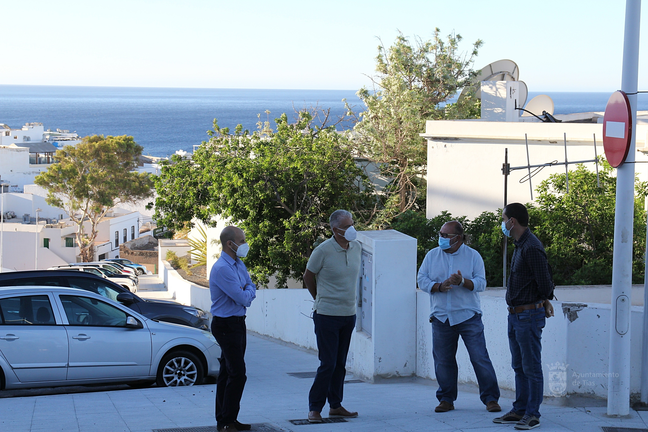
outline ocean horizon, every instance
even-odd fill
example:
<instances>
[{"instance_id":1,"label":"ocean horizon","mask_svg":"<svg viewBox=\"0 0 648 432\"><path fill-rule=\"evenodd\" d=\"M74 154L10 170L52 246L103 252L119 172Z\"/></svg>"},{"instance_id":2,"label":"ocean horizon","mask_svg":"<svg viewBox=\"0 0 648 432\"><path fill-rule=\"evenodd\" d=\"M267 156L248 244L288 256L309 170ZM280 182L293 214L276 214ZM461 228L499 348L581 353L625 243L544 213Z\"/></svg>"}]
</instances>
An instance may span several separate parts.
<instances>
[{"instance_id":1,"label":"ocean horizon","mask_svg":"<svg viewBox=\"0 0 648 432\"><path fill-rule=\"evenodd\" d=\"M346 99L356 113L364 111L364 105L356 95L356 90L226 89L129 87L91 87L0 85L0 122L18 130L26 123L41 122L46 130L68 130L83 136L96 134L105 135L130 135L143 147L145 156L167 157L179 150L190 152L208 138L207 131L211 129L215 118L221 128L228 127L232 131L239 124L251 131L257 130L257 122L269 121L274 129L274 119L286 112L291 121L296 118L296 111L310 108L329 109L333 120L345 115L346 109L342 100ZM546 94L554 100L556 114L597 111L604 111L611 92L530 92L527 101L539 94ZM638 110L648 110L648 98L638 95ZM353 123L347 122L338 128L351 128Z\"/></svg>"}]
</instances>

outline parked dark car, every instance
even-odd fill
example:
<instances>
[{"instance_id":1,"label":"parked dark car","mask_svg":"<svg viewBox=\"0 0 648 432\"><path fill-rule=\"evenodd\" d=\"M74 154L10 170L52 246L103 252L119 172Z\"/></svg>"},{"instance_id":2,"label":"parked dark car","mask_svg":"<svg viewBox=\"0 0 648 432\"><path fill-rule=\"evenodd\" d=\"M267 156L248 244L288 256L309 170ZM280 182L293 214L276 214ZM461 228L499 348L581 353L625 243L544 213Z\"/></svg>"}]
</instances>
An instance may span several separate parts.
<instances>
[{"instance_id":1,"label":"parked dark car","mask_svg":"<svg viewBox=\"0 0 648 432\"><path fill-rule=\"evenodd\" d=\"M209 331L208 315L201 309L166 300L151 300L143 299L123 287L104 278L88 273L70 270L56 269L58 270L37 270L0 273L0 286L25 286L29 285L48 286L57 286L78 288L93 292L121 303L150 319L185 325Z\"/></svg>"}]
</instances>

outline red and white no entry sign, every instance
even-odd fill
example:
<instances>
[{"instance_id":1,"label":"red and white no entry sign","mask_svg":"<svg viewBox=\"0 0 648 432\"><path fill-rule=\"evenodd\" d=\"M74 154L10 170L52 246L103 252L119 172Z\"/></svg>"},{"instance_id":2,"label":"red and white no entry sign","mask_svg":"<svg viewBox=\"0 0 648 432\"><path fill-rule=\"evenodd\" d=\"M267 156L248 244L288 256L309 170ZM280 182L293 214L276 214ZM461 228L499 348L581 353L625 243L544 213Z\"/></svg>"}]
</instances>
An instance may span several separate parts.
<instances>
[{"instance_id":1,"label":"red and white no entry sign","mask_svg":"<svg viewBox=\"0 0 648 432\"><path fill-rule=\"evenodd\" d=\"M632 120L630 103L626 94L621 91L616 91L611 96L608 101L604 115L603 122L603 142L605 154L608 161L612 167L617 168L625 161L630 147L632 130Z\"/></svg>"}]
</instances>

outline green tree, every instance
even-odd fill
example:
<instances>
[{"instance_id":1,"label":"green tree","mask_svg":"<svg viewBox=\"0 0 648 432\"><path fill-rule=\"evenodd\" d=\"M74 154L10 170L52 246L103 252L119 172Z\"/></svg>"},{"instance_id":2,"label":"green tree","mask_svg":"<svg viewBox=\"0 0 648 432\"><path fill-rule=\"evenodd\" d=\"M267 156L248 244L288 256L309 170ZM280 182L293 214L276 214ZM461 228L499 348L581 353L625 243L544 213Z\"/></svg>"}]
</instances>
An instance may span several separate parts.
<instances>
[{"instance_id":1,"label":"green tree","mask_svg":"<svg viewBox=\"0 0 648 432\"><path fill-rule=\"evenodd\" d=\"M616 179L609 164L603 160L599 173L600 185L597 183L596 174L579 164L575 170L569 170L569 193L565 174L554 174L538 186L537 206L529 207L530 225L545 247L553 271L555 283L569 285L610 284L612 279L613 249L616 190ZM648 186L646 182L635 181L635 202L633 236L634 240L633 253L633 283L643 283L646 225L646 214L644 208L645 197L648 193Z\"/></svg>"},{"instance_id":2,"label":"green tree","mask_svg":"<svg viewBox=\"0 0 648 432\"><path fill-rule=\"evenodd\" d=\"M391 222L391 228L408 235L417 239L417 269L420 267L426 254L432 249L438 246L438 234L441 228L445 223L454 219L451 214L445 211L431 219L427 219L425 213L411 210L408 210L398 216ZM460 222L465 224L465 217L461 217Z\"/></svg>"},{"instance_id":3,"label":"green tree","mask_svg":"<svg viewBox=\"0 0 648 432\"><path fill-rule=\"evenodd\" d=\"M195 217L207 224L212 223L215 215L229 219L244 230L251 248L246 263L255 281L266 286L270 276L276 275L279 286L283 285L289 276L300 280L314 245L319 238L329 236L328 219L331 212L339 208L351 209L359 226L370 218L374 211L375 200L372 187L365 174L357 167L345 136L335 131L333 127L312 127L312 114L301 112L296 123L289 123L285 114L276 120L276 132L271 131L266 125L251 134L239 125L232 135L227 128L220 129L215 121L211 139L199 147L190 160L174 156L171 162L164 164L156 183L155 219L161 224L175 230Z\"/></svg>"},{"instance_id":4,"label":"green tree","mask_svg":"<svg viewBox=\"0 0 648 432\"><path fill-rule=\"evenodd\" d=\"M502 210L500 209L496 212L485 211L473 220L466 223L465 228L466 232L470 235L470 246L479 252L483 259L486 271L487 286L492 287L497 287L502 286L503 276L503 235L500 227ZM512 247L507 247L509 259L512 253Z\"/></svg>"},{"instance_id":5,"label":"green tree","mask_svg":"<svg viewBox=\"0 0 648 432\"><path fill-rule=\"evenodd\" d=\"M425 129L425 121L446 118L446 109L442 104L456 95L458 90L468 84L474 73L470 68L482 42L475 42L469 55L459 52L460 35L450 35L445 42L439 35L440 30L436 28L432 41L417 40L415 45L400 33L393 45L387 48L381 44L378 48L378 55L376 59L376 76L372 77L373 91L363 87L357 94L365 104L365 111L360 113L360 120L355 127L356 137L360 153L380 164L382 174L393 180L387 192L383 222L409 209L417 209L421 202L421 190L425 188L423 177L426 173L427 153L425 141L420 135ZM475 114L475 98L468 97L447 107L448 118L460 118L464 112L467 117Z\"/></svg>"},{"instance_id":6,"label":"green tree","mask_svg":"<svg viewBox=\"0 0 648 432\"><path fill-rule=\"evenodd\" d=\"M68 213L71 220L78 225L76 237L82 259L85 263L95 259L93 245L98 233L98 225L109 210L122 203L132 203L151 196L153 182L148 174L134 172L143 148L135 143L132 136L106 136L95 135L86 137L77 146L66 146L56 152L54 158L56 163L35 178L35 183L48 191L46 203L63 209ZM90 227L86 233L86 222Z\"/></svg>"}]
</instances>

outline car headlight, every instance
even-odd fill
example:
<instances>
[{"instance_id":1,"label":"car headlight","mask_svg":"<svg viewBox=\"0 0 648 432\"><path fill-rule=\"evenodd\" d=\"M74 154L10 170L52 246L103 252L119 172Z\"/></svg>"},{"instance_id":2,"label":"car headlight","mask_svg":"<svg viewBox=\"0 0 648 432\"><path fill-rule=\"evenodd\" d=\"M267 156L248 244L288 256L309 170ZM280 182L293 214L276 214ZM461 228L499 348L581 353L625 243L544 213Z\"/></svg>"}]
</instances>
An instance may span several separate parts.
<instances>
[{"instance_id":1,"label":"car headlight","mask_svg":"<svg viewBox=\"0 0 648 432\"><path fill-rule=\"evenodd\" d=\"M202 318L205 317L205 312L199 309L191 307L190 307L183 308L185 312L186 312L198 318Z\"/></svg>"}]
</instances>

